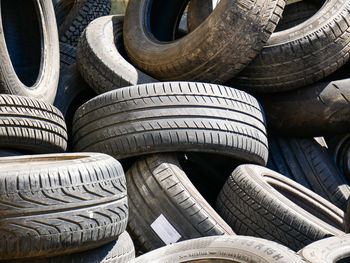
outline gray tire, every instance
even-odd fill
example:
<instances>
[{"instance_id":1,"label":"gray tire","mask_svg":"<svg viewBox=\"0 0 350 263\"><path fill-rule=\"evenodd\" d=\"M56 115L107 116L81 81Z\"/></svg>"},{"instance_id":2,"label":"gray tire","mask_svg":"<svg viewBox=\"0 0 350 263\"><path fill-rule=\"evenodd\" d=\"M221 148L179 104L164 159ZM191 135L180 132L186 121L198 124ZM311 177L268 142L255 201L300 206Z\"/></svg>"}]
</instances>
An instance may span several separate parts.
<instances>
[{"instance_id":1,"label":"gray tire","mask_svg":"<svg viewBox=\"0 0 350 263\"><path fill-rule=\"evenodd\" d=\"M175 154L159 154L142 158L135 163L128 171L126 175L129 199L129 221L128 225L129 231L139 242L145 250L149 251L171 243L200 237L226 234L235 235L232 230L205 200L192 184L182 169ZM162 235L162 231L172 231L177 237L173 239L169 236Z\"/></svg>"},{"instance_id":2,"label":"gray tire","mask_svg":"<svg viewBox=\"0 0 350 263\"><path fill-rule=\"evenodd\" d=\"M0 175L0 260L14 260L49 257L74 253L95 248L113 241L125 230L128 217L128 211L125 179L122 167L118 161L107 155L96 153L78 153L76 154L62 154L38 155L0 158L0 164L2 168Z\"/></svg>"},{"instance_id":3,"label":"gray tire","mask_svg":"<svg viewBox=\"0 0 350 263\"><path fill-rule=\"evenodd\" d=\"M260 166L250 165L241 165L232 174L223 188L217 200L217 211L222 217L232 228L238 235L249 235L261 237L281 243L296 251L313 242L332 235L340 235L344 234L344 212L316 194L284 176L266 168Z\"/></svg>"},{"instance_id":4,"label":"gray tire","mask_svg":"<svg viewBox=\"0 0 350 263\"><path fill-rule=\"evenodd\" d=\"M154 83L121 88L101 95L82 105L76 112L73 124L74 146L75 151L91 151L104 152L120 159L152 153L181 151L208 152L224 155L237 159L265 165L267 160L268 150L263 111L256 99L244 92L223 86L199 83L179 82L168 82L166 83Z\"/></svg>"}]
</instances>

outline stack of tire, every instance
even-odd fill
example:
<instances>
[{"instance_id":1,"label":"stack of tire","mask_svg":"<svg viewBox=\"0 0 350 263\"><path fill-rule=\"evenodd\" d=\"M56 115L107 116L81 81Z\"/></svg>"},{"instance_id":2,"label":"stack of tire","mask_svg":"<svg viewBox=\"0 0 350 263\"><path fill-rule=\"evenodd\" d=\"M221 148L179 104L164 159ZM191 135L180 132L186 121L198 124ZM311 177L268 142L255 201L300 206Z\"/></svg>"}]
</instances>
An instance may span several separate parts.
<instances>
[{"instance_id":1,"label":"stack of tire","mask_svg":"<svg viewBox=\"0 0 350 263\"><path fill-rule=\"evenodd\" d=\"M350 188L349 134L350 130L347 64L350 46L350 3L344 0L312 1L254 0L190 0L129 0L125 15L108 16L111 8L110 0L60 0L53 4L51 0L19 1L1 1L0 50L3 59L0 69L0 168L0 261L11 262L193 262L197 261L274 262L344 262L350 258Z\"/></svg>"}]
</instances>

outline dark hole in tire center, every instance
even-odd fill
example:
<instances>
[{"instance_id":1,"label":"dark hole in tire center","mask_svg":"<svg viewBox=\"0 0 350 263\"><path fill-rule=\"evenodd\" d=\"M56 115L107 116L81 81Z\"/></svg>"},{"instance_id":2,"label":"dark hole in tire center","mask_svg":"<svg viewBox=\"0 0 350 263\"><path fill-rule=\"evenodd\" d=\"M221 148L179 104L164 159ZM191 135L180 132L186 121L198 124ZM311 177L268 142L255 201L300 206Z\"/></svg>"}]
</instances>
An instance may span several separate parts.
<instances>
[{"instance_id":1,"label":"dark hole in tire center","mask_svg":"<svg viewBox=\"0 0 350 263\"><path fill-rule=\"evenodd\" d=\"M20 81L25 85L29 87L33 86L36 82L40 73L42 52L41 42L40 21L40 17L36 9L36 1L32 0L1 0L1 9L2 23L7 49L14 69Z\"/></svg>"},{"instance_id":2,"label":"dark hole in tire center","mask_svg":"<svg viewBox=\"0 0 350 263\"><path fill-rule=\"evenodd\" d=\"M146 18L146 24L148 32L152 33L153 36L156 40L164 42L172 41L180 37L178 30L181 18L187 5L190 0L174 0L170 1L158 0L149 0L147 3L145 18Z\"/></svg>"}]
</instances>

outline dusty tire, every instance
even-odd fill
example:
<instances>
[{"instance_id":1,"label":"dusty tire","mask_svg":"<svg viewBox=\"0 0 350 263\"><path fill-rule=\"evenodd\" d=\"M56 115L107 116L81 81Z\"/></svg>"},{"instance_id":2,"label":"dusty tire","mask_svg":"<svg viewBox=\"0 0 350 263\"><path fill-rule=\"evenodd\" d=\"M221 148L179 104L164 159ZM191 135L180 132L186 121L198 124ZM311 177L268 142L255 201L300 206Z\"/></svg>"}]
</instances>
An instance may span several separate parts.
<instances>
[{"instance_id":1,"label":"dusty tire","mask_svg":"<svg viewBox=\"0 0 350 263\"><path fill-rule=\"evenodd\" d=\"M96 153L84 153L82 154L62 154L40 155L1 158L0 191L1 202L0 207L1 212L0 221L0 260L50 257L65 254L69 254L91 249L113 241L125 230L127 221L128 213L125 179L122 167L118 161L107 155Z\"/></svg>"},{"instance_id":2,"label":"dusty tire","mask_svg":"<svg viewBox=\"0 0 350 263\"><path fill-rule=\"evenodd\" d=\"M350 196L350 187L344 176L339 171L330 157L326 150L321 147L314 139L277 138L270 137L269 142L270 150L269 161L267 167L279 173L284 175L316 193L329 201L344 211L346 210L347 205L347 201Z\"/></svg>"},{"instance_id":3,"label":"dusty tire","mask_svg":"<svg viewBox=\"0 0 350 263\"><path fill-rule=\"evenodd\" d=\"M73 124L74 146L75 151L89 151L104 152L120 159L152 153L181 151L190 152L206 152L230 156L230 157L260 164L266 164L268 151L263 112L255 98L244 92L223 86L199 83L181 82L167 82L165 83L156 83L125 87L102 94L82 105L76 112Z\"/></svg>"},{"instance_id":4,"label":"dusty tire","mask_svg":"<svg viewBox=\"0 0 350 263\"><path fill-rule=\"evenodd\" d=\"M0 147L3 148L18 149L38 153L42 153L61 152L66 150L67 144L67 132L64 118L59 110L51 105L42 101L25 97L10 95L0 95L0 110L1 114L0 119Z\"/></svg>"},{"instance_id":5,"label":"dusty tire","mask_svg":"<svg viewBox=\"0 0 350 263\"><path fill-rule=\"evenodd\" d=\"M16 0L10 1L1 1L0 32L0 55L1 59L0 68L0 93L10 94L31 97L53 103L56 93L59 76L59 46L57 33L57 29L52 2L45 0L26 1Z\"/></svg>"},{"instance_id":6,"label":"dusty tire","mask_svg":"<svg viewBox=\"0 0 350 263\"><path fill-rule=\"evenodd\" d=\"M318 83L298 90L274 94L267 94L258 96L263 107L266 115L268 125L272 132L278 133L279 136L283 135L290 136L311 137L345 133L350 130L350 119L346 117L350 115L350 92L348 88L350 84L350 79L346 79L337 81Z\"/></svg>"},{"instance_id":7,"label":"dusty tire","mask_svg":"<svg viewBox=\"0 0 350 263\"><path fill-rule=\"evenodd\" d=\"M326 263L341 262L346 263L344 262L349 262L350 256L350 234L347 235L332 237L321 240L313 243L307 246L297 253L301 256L309 263ZM347 259L346 261L343 259Z\"/></svg>"},{"instance_id":8,"label":"dusty tire","mask_svg":"<svg viewBox=\"0 0 350 263\"><path fill-rule=\"evenodd\" d=\"M146 157L139 160L130 168L126 174L129 202L129 217L128 228L131 235L135 237L143 247L147 251L155 249L176 242L200 237L227 234L234 235L232 230L205 200L187 177L181 167L175 154L159 154ZM172 236L162 235L163 231L169 231L177 237L172 239ZM171 224L169 229L167 224Z\"/></svg>"},{"instance_id":9,"label":"dusty tire","mask_svg":"<svg viewBox=\"0 0 350 263\"><path fill-rule=\"evenodd\" d=\"M142 0L130 0L125 14L124 29L124 38L125 48L130 59L136 67L157 79L165 81L174 80L198 81L216 83L220 84L230 79L245 67L259 52L277 25L284 7L284 1L272 0L265 1L257 0L252 1L242 0L224 0L220 2L212 14L193 32L175 41L177 27L188 0L172 1L156 0L152 1Z\"/></svg>"},{"instance_id":10,"label":"dusty tire","mask_svg":"<svg viewBox=\"0 0 350 263\"><path fill-rule=\"evenodd\" d=\"M59 37L61 42L66 43L72 46L76 47L78 43L80 36L89 23L95 19L99 17L109 15L111 7L111 0L61 0L57 6L56 15L59 22L58 27Z\"/></svg>"},{"instance_id":11,"label":"dusty tire","mask_svg":"<svg viewBox=\"0 0 350 263\"><path fill-rule=\"evenodd\" d=\"M83 33L80 39L77 51L77 62L79 70L86 81L98 94L102 93L122 87L140 84L157 82L157 81L139 70L122 57L126 55L123 42L123 24L124 16L120 15L118 16L107 16L97 19L90 24Z\"/></svg>"},{"instance_id":12,"label":"dusty tire","mask_svg":"<svg viewBox=\"0 0 350 263\"><path fill-rule=\"evenodd\" d=\"M79 253L75 253L70 255L60 256L49 258L32 260L16 261L16 263L127 263L131 260L135 258L135 250L133 242L131 238L125 230L116 240L109 243L100 247L87 251Z\"/></svg>"},{"instance_id":13,"label":"dusty tire","mask_svg":"<svg viewBox=\"0 0 350 263\"><path fill-rule=\"evenodd\" d=\"M217 204L217 211L222 217L232 228L238 235L249 235L261 237L281 243L296 251L313 242L332 235L340 235L344 233L344 213L339 209L321 197L291 180L273 171L263 167L252 165L242 165L235 170L229 178L218 197Z\"/></svg>"},{"instance_id":14,"label":"dusty tire","mask_svg":"<svg viewBox=\"0 0 350 263\"><path fill-rule=\"evenodd\" d=\"M272 34L261 52L230 84L241 89L253 92L280 92L299 88L314 83L331 74L347 62L349 58L350 44L350 33L348 21L350 18L350 2L346 0L328 0L317 13L305 22L287 30L282 31Z\"/></svg>"},{"instance_id":15,"label":"dusty tire","mask_svg":"<svg viewBox=\"0 0 350 263\"><path fill-rule=\"evenodd\" d=\"M230 262L273 262L280 263L284 262L293 263L300 263L305 262L296 253L281 245L270 241L258 238L242 236L217 236L213 237L207 237L189 240L167 246L153 251L139 257L129 263L144 263L148 262L161 263L165 262L169 263L186 262L222 262L218 260Z\"/></svg>"}]
</instances>

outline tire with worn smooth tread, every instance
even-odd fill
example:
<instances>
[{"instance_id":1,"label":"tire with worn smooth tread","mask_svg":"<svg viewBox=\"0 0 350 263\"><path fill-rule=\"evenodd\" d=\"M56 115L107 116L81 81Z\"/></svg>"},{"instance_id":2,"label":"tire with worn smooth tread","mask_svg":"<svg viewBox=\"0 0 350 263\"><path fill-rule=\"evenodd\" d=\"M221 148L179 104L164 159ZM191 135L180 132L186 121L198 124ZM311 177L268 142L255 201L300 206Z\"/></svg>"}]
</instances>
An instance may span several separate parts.
<instances>
[{"instance_id":1,"label":"tire with worn smooth tread","mask_svg":"<svg viewBox=\"0 0 350 263\"><path fill-rule=\"evenodd\" d=\"M280 92L300 88L314 83L329 75L346 63L349 59L350 45L350 25L348 21L350 20L350 2L346 0L327 0L318 12L306 21L294 27L272 34L265 46L257 57L234 79L228 83L235 87L252 92Z\"/></svg>"},{"instance_id":2,"label":"tire with worn smooth tread","mask_svg":"<svg viewBox=\"0 0 350 263\"><path fill-rule=\"evenodd\" d=\"M224 86L211 84L184 82L166 82L164 83L154 83L125 87L102 94L82 105L75 114L73 125L74 147L75 151L91 151L104 152L120 159L152 153L181 151L194 152L206 152L230 156L237 159L265 165L267 161L268 150L263 111L255 98L244 92Z\"/></svg>"},{"instance_id":3,"label":"tire with worn smooth tread","mask_svg":"<svg viewBox=\"0 0 350 263\"><path fill-rule=\"evenodd\" d=\"M313 139L301 139L291 138L271 137L269 139L270 153L267 167L293 180L316 193L329 201L344 211L346 210L348 200L350 196L350 187L345 178L337 168L333 161L330 157L326 150Z\"/></svg>"},{"instance_id":4,"label":"tire with worn smooth tread","mask_svg":"<svg viewBox=\"0 0 350 263\"><path fill-rule=\"evenodd\" d=\"M24 150L36 153L48 153L65 151L67 147L67 131L65 122L61 112L53 106L43 101L20 96L0 94L0 147L3 148L17 149Z\"/></svg>"},{"instance_id":5,"label":"tire with worn smooth tread","mask_svg":"<svg viewBox=\"0 0 350 263\"><path fill-rule=\"evenodd\" d=\"M146 263L150 262L157 263L199 262L229 262L271 262L282 263L286 262L291 263L303 263L305 261L293 251L281 245L274 242L259 238L243 236L215 236L213 237L206 237L184 241L160 248L139 257L131 261L130 263Z\"/></svg>"},{"instance_id":6,"label":"tire with worn smooth tread","mask_svg":"<svg viewBox=\"0 0 350 263\"><path fill-rule=\"evenodd\" d=\"M130 0L125 14L124 29L124 42L128 56L135 66L158 80L167 81L179 80L207 82L219 84L223 83L231 78L239 72L259 53L274 30L281 16L285 2L281 0L269 0L265 1L259 0L250 1L246 0L222 0L210 16L194 31L180 39L176 39L177 28L188 0L172 1L152 0Z\"/></svg>"},{"instance_id":7,"label":"tire with worn smooth tread","mask_svg":"<svg viewBox=\"0 0 350 263\"><path fill-rule=\"evenodd\" d=\"M331 237L315 242L307 246L297 253L304 258L307 262L312 263L324 263L343 262L341 263L349 262L350 256L350 234L347 235ZM343 259L347 259L346 261Z\"/></svg>"},{"instance_id":8,"label":"tire with worn smooth tread","mask_svg":"<svg viewBox=\"0 0 350 263\"><path fill-rule=\"evenodd\" d=\"M344 213L332 204L316 194L297 183L284 176L266 168L254 165L242 165L237 168L228 179L218 197L217 204L217 211L222 217L232 228L238 235L249 235L261 237L278 242L296 251L313 242L334 235L342 235L345 229L344 222Z\"/></svg>"},{"instance_id":9,"label":"tire with worn smooth tread","mask_svg":"<svg viewBox=\"0 0 350 263\"><path fill-rule=\"evenodd\" d=\"M156 82L158 81L140 71L124 58L126 55L124 48L123 37L123 27L124 15L115 15L113 16L107 16L99 18L90 23L82 35L79 42L77 52L77 62L79 70L86 81L96 92L100 94L108 91L127 86Z\"/></svg>"},{"instance_id":10,"label":"tire with worn smooth tread","mask_svg":"<svg viewBox=\"0 0 350 263\"><path fill-rule=\"evenodd\" d=\"M47 0L36 0L30 1L12 0L10 1L1 1L0 30L0 56L1 60L0 67L0 93L26 96L43 100L53 104L57 88L59 77L59 44L58 40L57 29L52 2Z\"/></svg>"},{"instance_id":11,"label":"tire with worn smooth tread","mask_svg":"<svg viewBox=\"0 0 350 263\"><path fill-rule=\"evenodd\" d=\"M1 171L0 176L0 260L14 260L49 257L74 253L95 248L113 241L125 230L128 217L127 197L125 179L123 170L119 162L108 155L97 153L71 153L65 154L37 155L0 158Z\"/></svg>"},{"instance_id":12,"label":"tire with worn smooth tread","mask_svg":"<svg viewBox=\"0 0 350 263\"><path fill-rule=\"evenodd\" d=\"M226 223L205 200L191 182L183 171L177 158L176 154L155 154L140 159L127 171L126 176L129 200L129 217L128 228L131 235L136 238L146 251L152 250L169 244L172 240L166 240L166 236L162 236L161 231L168 231L166 224L158 224L163 220L172 226L174 235L178 235L176 242L200 237L226 234L230 235L234 235L233 231ZM156 229L161 232L155 232Z\"/></svg>"}]
</instances>

